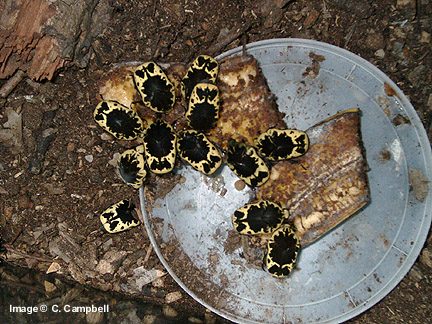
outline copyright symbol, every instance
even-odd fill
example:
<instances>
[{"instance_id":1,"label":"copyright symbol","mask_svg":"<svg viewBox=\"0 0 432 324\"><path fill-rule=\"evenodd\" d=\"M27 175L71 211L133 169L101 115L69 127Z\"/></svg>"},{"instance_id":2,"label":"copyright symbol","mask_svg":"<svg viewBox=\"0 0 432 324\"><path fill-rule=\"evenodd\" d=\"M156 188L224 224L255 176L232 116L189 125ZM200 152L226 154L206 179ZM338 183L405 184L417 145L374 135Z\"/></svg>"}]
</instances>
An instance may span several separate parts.
<instances>
[{"instance_id":1,"label":"copyright symbol","mask_svg":"<svg viewBox=\"0 0 432 324\"><path fill-rule=\"evenodd\" d=\"M45 305L41 305L40 308L41 313L42 312L46 312L47 310L47 306Z\"/></svg>"}]
</instances>

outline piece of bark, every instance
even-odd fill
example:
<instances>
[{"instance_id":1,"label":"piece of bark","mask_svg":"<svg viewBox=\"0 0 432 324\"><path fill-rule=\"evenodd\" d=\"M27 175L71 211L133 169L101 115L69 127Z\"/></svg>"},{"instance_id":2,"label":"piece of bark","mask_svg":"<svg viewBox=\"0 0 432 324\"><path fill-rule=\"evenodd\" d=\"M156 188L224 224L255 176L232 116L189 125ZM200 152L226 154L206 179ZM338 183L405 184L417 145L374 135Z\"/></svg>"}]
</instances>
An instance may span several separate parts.
<instances>
[{"instance_id":1,"label":"piece of bark","mask_svg":"<svg viewBox=\"0 0 432 324\"><path fill-rule=\"evenodd\" d=\"M91 45L94 37L101 33L106 25L104 22L109 21L110 9L107 0L80 0L76 1L68 0L8 0L0 2L0 79L8 78L18 70L25 71L30 78L37 81L46 79L51 80L56 71L70 63L83 67L88 63Z\"/></svg>"}]
</instances>

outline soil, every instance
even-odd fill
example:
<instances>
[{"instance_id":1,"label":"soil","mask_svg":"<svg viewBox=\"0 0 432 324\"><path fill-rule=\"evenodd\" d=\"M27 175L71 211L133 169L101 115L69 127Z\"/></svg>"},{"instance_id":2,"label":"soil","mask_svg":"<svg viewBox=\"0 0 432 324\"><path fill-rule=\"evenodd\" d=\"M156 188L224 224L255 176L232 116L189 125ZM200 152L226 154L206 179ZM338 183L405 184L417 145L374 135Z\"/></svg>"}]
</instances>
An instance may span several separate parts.
<instances>
[{"instance_id":1,"label":"soil","mask_svg":"<svg viewBox=\"0 0 432 324\"><path fill-rule=\"evenodd\" d=\"M432 56L431 46L432 4L430 0L337 1L333 0L291 1L272 0L255 1L165 1L111 0L112 18L106 22L106 29L92 43L92 56L86 68L70 67L63 70L50 82L38 83L24 78L6 98L0 99L0 125L7 123L11 110L22 114L22 134L14 134L23 141L0 144L0 236L6 243L8 261L13 264L46 272L50 266L58 276L101 290L120 292L130 297L139 297L162 305L171 293L182 290L168 275L152 278L149 284L137 288L129 283L137 278L137 270L163 269L141 227L114 235L104 232L98 214L113 203L125 198L137 200L137 192L121 183L111 162L114 155L135 144L113 140L97 127L92 118L100 77L116 63L131 61L187 62L200 53L216 54L247 42L272 38L293 37L313 39L336 45L356 53L384 71L409 97L431 139L432 135ZM431 234L412 270L389 295L369 310L351 321L357 323L408 322L421 324L432 315L430 284L432 279ZM181 297L169 305L181 312L188 312L204 319L205 309L183 292ZM104 260L113 268L104 268L100 260ZM402 116L396 123L405 122ZM0 80L0 88L7 81Z\"/></svg>"}]
</instances>

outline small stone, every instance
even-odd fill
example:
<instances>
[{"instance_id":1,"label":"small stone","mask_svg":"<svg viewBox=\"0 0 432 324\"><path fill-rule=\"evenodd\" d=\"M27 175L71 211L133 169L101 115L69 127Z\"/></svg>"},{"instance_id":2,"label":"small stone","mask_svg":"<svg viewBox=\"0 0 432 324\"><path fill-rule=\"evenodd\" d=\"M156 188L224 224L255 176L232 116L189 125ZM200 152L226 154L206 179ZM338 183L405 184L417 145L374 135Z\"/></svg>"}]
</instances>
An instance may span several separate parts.
<instances>
[{"instance_id":1,"label":"small stone","mask_svg":"<svg viewBox=\"0 0 432 324\"><path fill-rule=\"evenodd\" d=\"M430 43L431 38L431 34L425 31L422 31L420 37L420 43Z\"/></svg>"},{"instance_id":2,"label":"small stone","mask_svg":"<svg viewBox=\"0 0 432 324\"><path fill-rule=\"evenodd\" d=\"M61 266L56 262L52 262L47 271L46 272L47 274L57 272L61 269Z\"/></svg>"},{"instance_id":3,"label":"small stone","mask_svg":"<svg viewBox=\"0 0 432 324\"><path fill-rule=\"evenodd\" d=\"M57 132L57 129L55 128L48 128L44 130L43 130L41 135L45 138L51 136Z\"/></svg>"},{"instance_id":4,"label":"small stone","mask_svg":"<svg viewBox=\"0 0 432 324\"><path fill-rule=\"evenodd\" d=\"M400 42L397 41L393 43L392 50L392 54L394 54L396 56L401 56L404 46L404 44Z\"/></svg>"},{"instance_id":5,"label":"small stone","mask_svg":"<svg viewBox=\"0 0 432 324\"><path fill-rule=\"evenodd\" d=\"M55 291L57 288L54 284L50 282L45 280L44 283L45 292L48 294L49 294Z\"/></svg>"},{"instance_id":6,"label":"small stone","mask_svg":"<svg viewBox=\"0 0 432 324\"><path fill-rule=\"evenodd\" d=\"M430 268L432 268L432 254L428 249L424 249L420 256L420 262L424 265Z\"/></svg>"},{"instance_id":7,"label":"small stone","mask_svg":"<svg viewBox=\"0 0 432 324\"><path fill-rule=\"evenodd\" d=\"M38 206L35 206L35 210L38 211L40 211L44 209L44 206L40 205L36 205Z\"/></svg>"},{"instance_id":8,"label":"small stone","mask_svg":"<svg viewBox=\"0 0 432 324\"><path fill-rule=\"evenodd\" d=\"M147 324L152 324L156 322L157 317L154 315L145 315L143 318L142 323Z\"/></svg>"},{"instance_id":9,"label":"small stone","mask_svg":"<svg viewBox=\"0 0 432 324\"><path fill-rule=\"evenodd\" d=\"M75 149L75 143L71 142L70 141L67 145L66 149L68 153L70 153L74 151Z\"/></svg>"},{"instance_id":10,"label":"small stone","mask_svg":"<svg viewBox=\"0 0 432 324\"><path fill-rule=\"evenodd\" d=\"M84 157L87 162L92 163L94 158L93 159L93 155L89 154L90 155L87 155Z\"/></svg>"},{"instance_id":11,"label":"small stone","mask_svg":"<svg viewBox=\"0 0 432 324\"><path fill-rule=\"evenodd\" d=\"M15 179L19 178L24 172L24 170L21 171L17 173L13 176Z\"/></svg>"},{"instance_id":12,"label":"small stone","mask_svg":"<svg viewBox=\"0 0 432 324\"><path fill-rule=\"evenodd\" d=\"M97 271L103 275L105 274L109 274L113 273L114 269L111 263L110 263L105 260L100 260L97 266L96 267L96 271Z\"/></svg>"},{"instance_id":13,"label":"small stone","mask_svg":"<svg viewBox=\"0 0 432 324\"><path fill-rule=\"evenodd\" d=\"M178 316L178 312L175 309L168 305L165 305L162 310L164 315L167 317L171 317L173 318Z\"/></svg>"},{"instance_id":14,"label":"small stone","mask_svg":"<svg viewBox=\"0 0 432 324\"><path fill-rule=\"evenodd\" d=\"M14 208L12 207L4 207L4 213L3 211L4 217L7 219L5 220L10 220L13 214L13 212Z\"/></svg>"},{"instance_id":15,"label":"small stone","mask_svg":"<svg viewBox=\"0 0 432 324\"><path fill-rule=\"evenodd\" d=\"M100 136L100 138L105 141L110 141L114 139L114 137L109 134L104 132L104 134L103 132Z\"/></svg>"},{"instance_id":16,"label":"small stone","mask_svg":"<svg viewBox=\"0 0 432 324\"><path fill-rule=\"evenodd\" d=\"M103 251L107 251L113 243L113 239L111 238L110 237L107 241L102 244L102 246L101 246Z\"/></svg>"},{"instance_id":17,"label":"small stone","mask_svg":"<svg viewBox=\"0 0 432 324\"><path fill-rule=\"evenodd\" d=\"M117 153L114 153L112 158L109 162L108 160L108 164L113 166L116 167L120 156L120 153L116 152Z\"/></svg>"},{"instance_id":18,"label":"small stone","mask_svg":"<svg viewBox=\"0 0 432 324\"><path fill-rule=\"evenodd\" d=\"M159 278L158 278L152 282L152 286L156 288L163 288L164 286L164 281L163 277Z\"/></svg>"},{"instance_id":19,"label":"small stone","mask_svg":"<svg viewBox=\"0 0 432 324\"><path fill-rule=\"evenodd\" d=\"M204 322L200 319L195 317L189 317L188 320L188 322L196 324L200 324Z\"/></svg>"},{"instance_id":20,"label":"small stone","mask_svg":"<svg viewBox=\"0 0 432 324\"><path fill-rule=\"evenodd\" d=\"M378 49L374 54L377 58L382 59L385 57L385 53L384 49Z\"/></svg>"},{"instance_id":21,"label":"small stone","mask_svg":"<svg viewBox=\"0 0 432 324\"><path fill-rule=\"evenodd\" d=\"M168 304L175 302L181 299L182 297L182 295L180 291L177 291L169 293L165 296L165 302Z\"/></svg>"}]
</instances>

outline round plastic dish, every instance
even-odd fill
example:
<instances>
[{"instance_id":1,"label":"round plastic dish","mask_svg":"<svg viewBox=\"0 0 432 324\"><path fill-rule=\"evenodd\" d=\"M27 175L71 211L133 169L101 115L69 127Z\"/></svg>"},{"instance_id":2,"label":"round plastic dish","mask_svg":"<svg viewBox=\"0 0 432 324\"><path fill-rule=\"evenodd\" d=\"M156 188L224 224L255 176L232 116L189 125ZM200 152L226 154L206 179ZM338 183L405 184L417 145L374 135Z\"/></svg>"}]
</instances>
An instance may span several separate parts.
<instances>
[{"instance_id":1,"label":"round plastic dish","mask_svg":"<svg viewBox=\"0 0 432 324\"><path fill-rule=\"evenodd\" d=\"M234 210L248 201L251 196L247 188L241 191L235 189L236 176L225 166L217 176L209 178L185 166L176 171L186 180L150 206L146 205L142 188L140 192L141 205L150 239L163 265L184 290L199 302L221 316L236 322L249 323L294 323L339 322L347 320L363 312L386 296L400 281L414 263L425 241L431 221L431 195L422 184L431 179L431 148L424 129L414 109L402 92L385 74L363 59L345 50L316 41L297 39L273 39L247 45L247 52L258 60L271 90L277 97L279 109L286 114L287 125L294 128L305 129L343 109L357 107L361 109L362 137L369 167L368 176L372 202L360 212L302 251L298 263L298 269L285 279L276 279L261 269L249 265L240 255L240 249L231 252L226 249L228 233L232 228L230 217ZM314 54L323 56L318 75L314 79L306 75L304 70L311 65ZM220 55L218 59L241 54L242 48L237 48Z\"/></svg>"}]
</instances>

